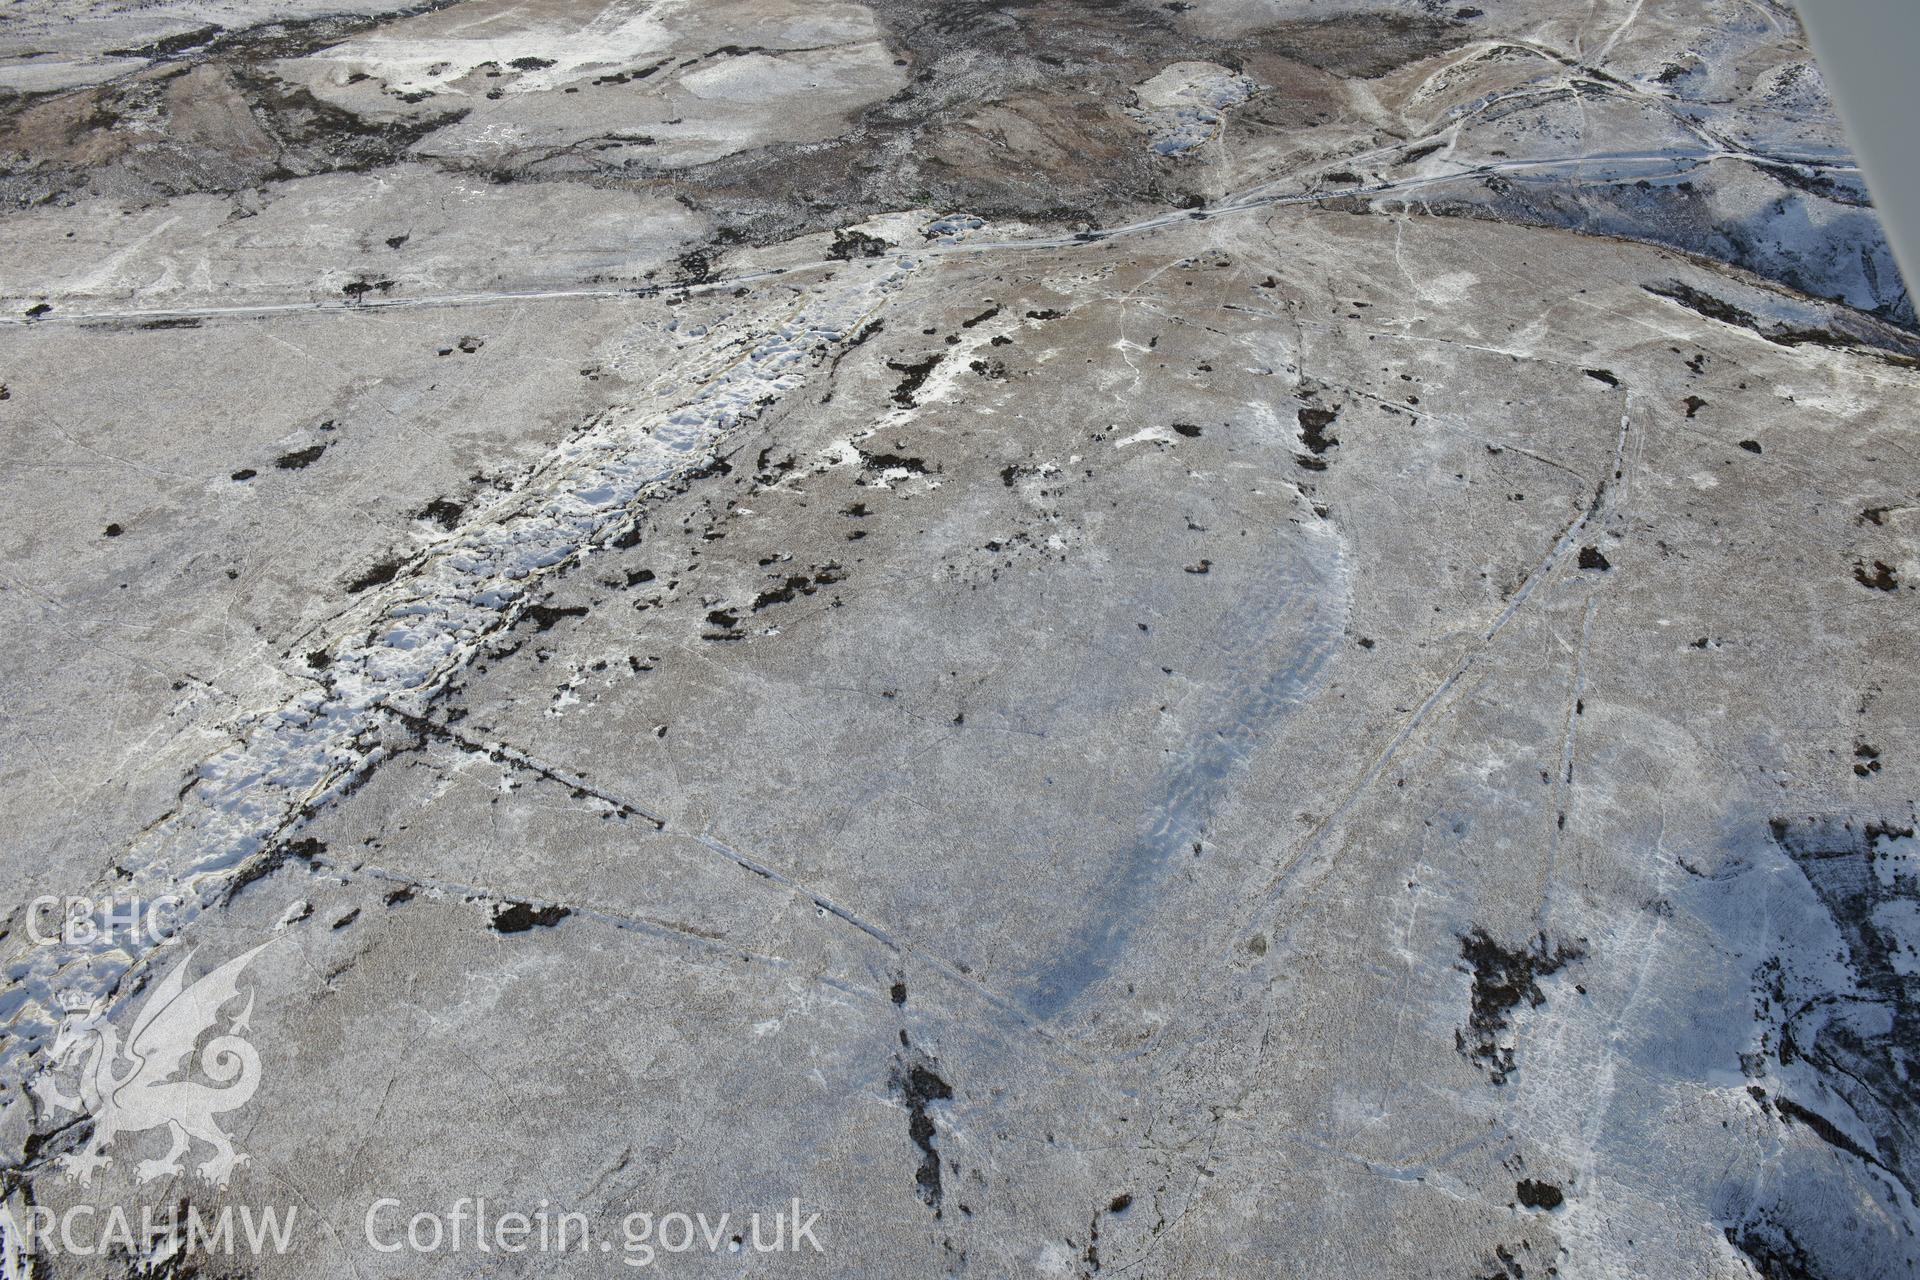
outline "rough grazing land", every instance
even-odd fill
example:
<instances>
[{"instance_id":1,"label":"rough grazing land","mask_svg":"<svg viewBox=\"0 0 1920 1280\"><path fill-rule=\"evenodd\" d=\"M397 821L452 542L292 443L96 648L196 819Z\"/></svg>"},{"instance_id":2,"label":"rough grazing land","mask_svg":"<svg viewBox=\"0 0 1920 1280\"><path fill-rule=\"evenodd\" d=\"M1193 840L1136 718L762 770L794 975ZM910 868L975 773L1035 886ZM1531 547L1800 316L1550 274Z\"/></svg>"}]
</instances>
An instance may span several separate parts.
<instances>
[{"instance_id":1,"label":"rough grazing land","mask_svg":"<svg viewBox=\"0 0 1920 1280\"><path fill-rule=\"evenodd\" d=\"M636 1275L629 1214L731 1214L727 1228L651 1264L683 1276L1909 1278L1920 1263L1920 756L1920 331L1798 22L1776 0L999 0L450 0L395 9L384 0L16 0L0 17L0 621L0 1274L13 1277ZM17 1257L15 1223L72 1210L297 1205L286 1250L207 1255L166 1230ZM364 1225L382 1197L381 1241L461 1201L583 1215L592 1244L565 1252L382 1251ZM146 1021L175 990L265 943L182 1043L174 1093L95 1089L161 1060ZM70 899L173 904L171 937L58 927ZM821 1248L760 1255L746 1225L797 1203ZM215 1118L226 1156L179 1109L220 1087L257 1089Z\"/></svg>"}]
</instances>

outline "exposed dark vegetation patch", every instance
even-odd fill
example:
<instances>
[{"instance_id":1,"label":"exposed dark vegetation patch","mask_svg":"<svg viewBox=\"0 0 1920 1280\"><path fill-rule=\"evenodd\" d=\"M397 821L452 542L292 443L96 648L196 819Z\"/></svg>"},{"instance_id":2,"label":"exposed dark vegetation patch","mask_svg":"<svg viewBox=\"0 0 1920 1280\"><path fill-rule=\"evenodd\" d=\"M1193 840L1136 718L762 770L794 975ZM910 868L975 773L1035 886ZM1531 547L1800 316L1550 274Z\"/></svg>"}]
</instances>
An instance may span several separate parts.
<instances>
[{"instance_id":1,"label":"exposed dark vegetation patch","mask_svg":"<svg viewBox=\"0 0 1920 1280\"><path fill-rule=\"evenodd\" d=\"M899 383L891 394L892 403L904 408L915 408L918 404L916 394L935 368L944 358L944 353L938 352L917 361L887 361L887 367L904 375Z\"/></svg>"},{"instance_id":2,"label":"exposed dark vegetation patch","mask_svg":"<svg viewBox=\"0 0 1920 1280\"><path fill-rule=\"evenodd\" d=\"M891 1082L893 1088L904 1100L908 1109L910 1138L922 1155L914 1176L917 1191L923 1202L935 1209L936 1217L941 1216L943 1192L939 1153L935 1144L937 1130L929 1112L931 1105L951 1100L954 1095L952 1087L925 1061L915 1061L908 1063L896 1063Z\"/></svg>"},{"instance_id":3,"label":"exposed dark vegetation patch","mask_svg":"<svg viewBox=\"0 0 1920 1280\"><path fill-rule=\"evenodd\" d=\"M296 840L280 842L270 846L261 856L243 864L231 882L227 894L228 900L236 898L250 885L268 877L288 862L310 864L327 854L328 847L323 841L310 837L304 837Z\"/></svg>"},{"instance_id":4,"label":"exposed dark vegetation patch","mask_svg":"<svg viewBox=\"0 0 1920 1280\"><path fill-rule=\"evenodd\" d=\"M836 260L851 260L857 258L870 258L883 256L893 245L882 238L856 230L835 232L833 243L828 251L828 258Z\"/></svg>"},{"instance_id":5,"label":"exposed dark vegetation patch","mask_svg":"<svg viewBox=\"0 0 1920 1280\"><path fill-rule=\"evenodd\" d=\"M573 913L570 909L556 904L536 907L526 901L494 904L488 925L497 933L510 934L526 932L536 927L550 928Z\"/></svg>"},{"instance_id":6,"label":"exposed dark vegetation patch","mask_svg":"<svg viewBox=\"0 0 1920 1280\"><path fill-rule=\"evenodd\" d=\"M1522 1244L1516 1246L1496 1245L1489 1255L1483 1254L1481 1262L1474 1275L1472 1280L1526 1280L1526 1271L1515 1250L1525 1251L1526 1246ZM1551 1267L1548 1272L1549 1276L1557 1273Z\"/></svg>"},{"instance_id":7,"label":"exposed dark vegetation patch","mask_svg":"<svg viewBox=\"0 0 1920 1280\"><path fill-rule=\"evenodd\" d=\"M160 39L139 47L114 49L105 51L105 56L120 58L160 59L188 51L208 44L222 33L223 28L217 25L208 25Z\"/></svg>"},{"instance_id":8,"label":"exposed dark vegetation patch","mask_svg":"<svg viewBox=\"0 0 1920 1280\"><path fill-rule=\"evenodd\" d=\"M588 607L583 605L569 606L554 606L540 603L526 605L521 611L520 618L534 622L536 631L543 632L548 630L562 619L584 617L589 611Z\"/></svg>"},{"instance_id":9,"label":"exposed dark vegetation patch","mask_svg":"<svg viewBox=\"0 0 1920 1280\"><path fill-rule=\"evenodd\" d=\"M1816 1269L1806 1251L1788 1227L1781 1223L1764 1217L1724 1229L1727 1240L1746 1257L1762 1280L1829 1280L1827 1273Z\"/></svg>"},{"instance_id":10,"label":"exposed dark vegetation patch","mask_svg":"<svg viewBox=\"0 0 1920 1280\"><path fill-rule=\"evenodd\" d=\"M1326 451L1339 445L1340 441L1326 430L1337 420L1338 410L1308 405L1300 408L1297 415L1302 441L1309 453L1295 455L1296 463L1309 470L1322 471L1327 467Z\"/></svg>"},{"instance_id":11,"label":"exposed dark vegetation patch","mask_svg":"<svg viewBox=\"0 0 1920 1280\"><path fill-rule=\"evenodd\" d=\"M769 445L761 450L754 463L754 484L756 488L774 485L798 467L798 457L790 453L776 461L771 459L775 446Z\"/></svg>"},{"instance_id":12,"label":"exposed dark vegetation patch","mask_svg":"<svg viewBox=\"0 0 1920 1280\"><path fill-rule=\"evenodd\" d=\"M1872 562L1870 570L1864 563L1856 565L1853 570L1854 579L1865 586L1887 592L1892 592L1898 589L1899 583L1895 568L1877 559Z\"/></svg>"},{"instance_id":13,"label":"exposed dark vegetation patch","mask_svg":"<svg viewBox=\"0 0 1920 1280\"><path fill-rule=\"evenodd\" d=\"M1564 1202L1564 1194L1561 1188L1553 1184L1533 1179L1520 1179L1516 1185L1516 1197L1519 1204L1526 1208L1540 1210L1554 1210Z\"/></svg>"},{"instance_id":14,"label":"exposed dark vegetation patch","mask_svg":"<svg viewBox=\"0 0 1920 1280\"><path fill-rule=\"evenodd\" d=\"M780 585L761 591L751 606L751 612L758 612L777 604L789 602L799 596L811 596L822 587L845 580L845 572L836 565L830 563L809 574L788 575Z\"/></svg>"},{"instance_id":15,"label":"exposed dark vegetation patch","mask_svg":"<svg viewBox=\"0 0 1920 1280\"><path fill-rule=\"evenodd\" d=\"M1836 182L1825 173L1804 169L1797 165L1756 161L1753 166L1787 186L1840 204L1858 207L1870 207L1870 203L1859 191Z\"/></svg>"},{"instance_id":16,"label":"exposed dark vegetation patch","mask_svg":"<svg viewBox=\"0 0 1920 1280\"><path fill-rule=\"evenodd\" d=\"M274 464L278 469L287 470L303 469L319 459L328 447L324 442L285 453L276 458Z\"/></svg>"},{"instance_id":17,"label":"exposed dark vegetation patch","mask_svg":"<svg viewBox=\"0 0 1920 1280\"><path fill-rule=\"evenodd\" d=\"M1578 557L1578 566L1584 570L1595 570L1604 571L1610 569L1610 563L1606 556L1595 547L1591 546L1583 546L1580 551Z\"/></svg>"},{"instance_id":18,"label":"exposed dark vegetation patch","mask_svg":"<svg viewBox=\"0 0 1920 1280\"><path fill-rule=\"evenodd\" d=\"M1328 434L1325 430L1336 420L1338 411L1311 406L1302 406L1297 415L1301 430L1303 444L1318 455L1339 444L1338 439Z\"/></svg>"},{"instance_id":19,"label":"exposed dark vegetation patch","mask_svg":"<svg viewBox=\"0 0 1920 1280\"><path fill-rule=\"evenodd\" d=\"M1879 772L1882 767L1879 749L1872 744L1856 739L1853 752L1855 759L1853 770L1856 776L1865 778Z\"/></svg>"},{"instance_id":20,"label":"exposed dark vegetation patch","mask_svg":"<svg viewBox=\"0 0 1920 1280\"><path fill-rule=\"evenodd\" d=\"M1676 281L1660 285L1642 285L1647 292L1669 300L1710 319L1749 330L1769 341L1784 346L1812 345L1836 348L1882 346L1870 333L1851 335L1828 328L1796 328L1779 322L1765 321L1746 310L1684 283ZM1911 359L1910 353L1903 346L1889 357L1904 362Z\"/></svg>"},{"instance_id":21,"label":"exposed dark vegetation patch","mask_svg":"<svg viewBox=\"0 0 1920 1280\"><path fill-rule=\"evenodd\" d=\"M1586 954L1579 944L1550 945L1543 933L1519 948L1505 947L1478 927L1461 938L1461 956L1474 975L1468 1024L1455 1032L1456 1049L1472 1063L1487 1072L1491 1084L1503 1085L1516 1068L1514 1045L1502 1042L1510 1028L1510 1015L1523 1003L1536 1008L1547 1001L1538 979L1552 975Z\"/></svg>"},{"instance_id":22,"label":"exposed dark vegetation patch","mask_svg":"<svg viewBox=\"0 0 1920 1280\"><path fill-rule=\"evenodd\" d=\"M1867 1163L1877 1165L1878 1161L1860 1145L1845 1134L1839 1127L1822 1115L1785 1096L1774 1097L1774 1104L1784 1117L1807 1125L1825 1142Z\"/></svg>"},{"instance_id":23,"label":"exposed dark vegetation patch","mask_svg":"<svg viewBox=\"0 0 1920 1280\"><path fill-rule=\"evenodd\" d=\"M396 557L387 557L377 562L367 570L349 582L346 588L349 594L356 594L370 588L392 582L405 562Z\"/></svg>"},{"instance_id":24,"label":"exposed dark vegetation patch","mask_svg":"<svg viewBox=\"0 0 1920 1280\"><path fill-rule=\"evenodd\" d=\"M436 498L420 511L414 518L439 524L444 529L450 531L455 528L460 517L464 510L464 505L445 498Z\"/></svg>"},{"instance_id":25,"label":"exposed dark vegetation patch","mask_svg":"<svg viewBox=\"0 0 1920 1280\"><path fill-rule=\"evenodd\" d=\"M695 249L682 253L676 260L681 282L689 284L698 284L707 282L714 278L714 267L712 255L707 251Z\"/></svg>"},{"instance_id":26,"label":"exposed dark vegetation patch","mask_svg":"<svg viewBox=\"0 0 1920 1280\"><path fill-rule=\"evenodd\" d=\"M855 445L856 451L862 459L865 468L876 471L901 470L914 474L928 474L931 470L924 459L892 452L870 452Z\"/></svg>"},{"instance_id":27,"label":"exposed dark vegetation patch","mask_svg":"<svg viewBox=\"0 0 1920 1280\"><path fill-rule=\"evenodd\" d=\"M845 357L884 329L884 321L877 318L867 322L849 338L838 346L828 365L828 375L829 389L823 397L821 403L829 403L832 399L831 379Z\"/></svg>"}]
</instances>

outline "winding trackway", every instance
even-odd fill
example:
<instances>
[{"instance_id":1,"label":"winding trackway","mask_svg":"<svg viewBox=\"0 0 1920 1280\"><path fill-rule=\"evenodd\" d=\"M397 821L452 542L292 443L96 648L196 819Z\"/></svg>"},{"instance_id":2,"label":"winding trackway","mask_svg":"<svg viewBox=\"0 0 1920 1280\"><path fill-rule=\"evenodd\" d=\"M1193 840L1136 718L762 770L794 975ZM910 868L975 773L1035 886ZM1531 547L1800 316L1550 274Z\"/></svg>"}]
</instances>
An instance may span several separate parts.
<instances>
[{"instance_id":1,"label":"winding trackway","mask_svg":"<svg viewBox=\"0 0 1920 1280\"><path fill-rule=\"evenodd\" d=\"M1204 209L1167 212L1110 228L1074 235L936 243L913 250L895 249L875 260L918 261L960 254L1056 249L1109 241L1195 220L1201 221L1258 210L1415 191L1504 174L1574 170L1597 164L1639 166L1608 181L1680 176L1720 159L1795 166L1834 172L1857 172L1857 167L1814 158L1771 156L1731 149L1701 147L1698 151L1636 150L1487 163L1452 172L1318 191L1270 192L1265 182ZM845 265L841 260L823 259L683 284L616 286L563 286L554 288L453 293L359 300L310 299L185 308L131 308L67 313L56 310L42 317L0 316L0 327L35 327L51 325L100 325L174 320L267 318L292 314L466 307L531 301L638 298L718 292L782 279L808 271ZM1350 165L1371 156L1423 145L1417 140L1333 162Z\"/></svg>"}]
</instances>

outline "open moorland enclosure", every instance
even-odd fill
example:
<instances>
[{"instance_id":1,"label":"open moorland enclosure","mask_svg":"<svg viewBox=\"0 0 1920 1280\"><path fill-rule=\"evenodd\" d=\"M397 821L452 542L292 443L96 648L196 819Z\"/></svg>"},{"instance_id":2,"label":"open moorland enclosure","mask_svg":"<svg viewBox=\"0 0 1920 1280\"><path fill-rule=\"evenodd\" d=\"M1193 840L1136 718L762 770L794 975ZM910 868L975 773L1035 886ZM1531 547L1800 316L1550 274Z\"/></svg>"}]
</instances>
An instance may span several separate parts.
<instances>
[{"instance_id":1,"label":"open moorland enclosure","mask_svg":"<svg viewBox=\"0 0 1920 1280\"><path fill-rule=\"evenodd\" d=\"M1796 17L1772 0L1182 0L276 2L16 0L0 17L0 618L0 1269L13 1276L428 1276L513 1275L1668 1277L1908 1277L1920 1222L1920 841L1920 631L1920 331ZM176 1217L282 1208L284 1241L210 1250ZM584 1234L500 1238L512 1215L574 1215Z\"/></svg>"}]
</instances>

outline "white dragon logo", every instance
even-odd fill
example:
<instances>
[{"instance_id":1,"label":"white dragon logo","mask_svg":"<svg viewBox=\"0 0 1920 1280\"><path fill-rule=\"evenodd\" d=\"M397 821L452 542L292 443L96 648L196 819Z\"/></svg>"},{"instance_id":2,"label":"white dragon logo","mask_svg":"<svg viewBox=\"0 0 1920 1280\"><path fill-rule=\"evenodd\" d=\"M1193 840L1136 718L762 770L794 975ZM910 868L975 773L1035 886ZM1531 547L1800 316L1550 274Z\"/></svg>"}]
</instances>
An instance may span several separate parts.
<instances>
[{"instance_id":1,"label":"white dragon logo","mask_svg":"<svg viewBox=\"0 0 1920 1280\"><path fill-rule=\"evenodd\" d=\"M214 1154L196 1168L207 1181L225 1188L235 1166L249 1159L236 1151L214 1116L242 1107L256 1092L261 1074L258 1053L240 1034L248 1029L254 995L223 1033L209 1040L198 1056L200 1070L221 1088L174 1076L185 1074L201 1036L217 1022L222 1007L238 996L237 977L265 943L216 968L189 987L185 984L192 951L159 984L134 1019L123 1051L118 1030L105 1020L105 1000L88 1005L62 1000L67 1009L50 1052L57 1071L76 1057L80 1063L78 1097L64 1093L48 1071L35 1080L34 1091L47 1103L94 1118L92 1135L84 1150L59 1157L68 1178L87 1184L96 1170L112 1163L105 1150L117 1135L168 1126L173 1146L163 1158L139 1161L134 1172L141 1183L178 1172L194 1138L212 1146Z\"/></svg>"}]
</instances>

